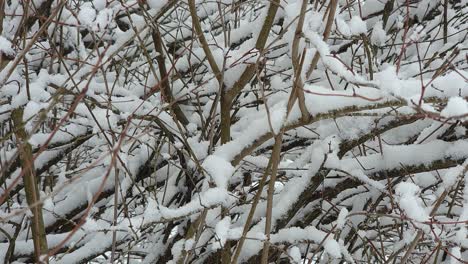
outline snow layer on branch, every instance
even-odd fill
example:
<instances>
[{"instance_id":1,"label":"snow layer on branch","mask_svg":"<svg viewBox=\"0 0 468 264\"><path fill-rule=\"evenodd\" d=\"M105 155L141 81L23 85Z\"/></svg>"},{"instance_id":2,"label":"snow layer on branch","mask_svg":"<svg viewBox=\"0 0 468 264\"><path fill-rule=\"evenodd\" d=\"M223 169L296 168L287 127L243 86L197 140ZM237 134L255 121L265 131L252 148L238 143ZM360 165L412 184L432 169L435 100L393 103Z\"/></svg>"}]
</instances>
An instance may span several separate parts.
<instances>
[{"instance_id":1,"label":"snow layer on branch","mask_svg":"<svg viewBox=\"0 0 468 264\"><path fill-rule=\"evenodd\" d=\"M58 261L51 261L51 263L68 263L72 264L77 263L81 263L85 260L90 256L94 256L104 251L111 249L113 241L113 236L102 232L97 232L91 239L87 239L81 243L86 242L83 246L72 252L68 252L61 257ZM128 236L127 232L122 232L116 231L116 241L121 241Z\"/></svg>"},{"instance_id":2,"label":"snow layer on branch","mask_svg":"<svg viewBox=\"0 0 468 264\"><path fill-rule=\"evenodd\" d=\"M15 243L14 254L18 256L26 256L34 254L34 245L32 239L18 239ZM47 234L47 240L49 248L52 248L59 245L68 235L70 233L66 232L67 233L55 234ZM71 246L82 238L85 234L79 229L75 234L64 246ZM0 243L0 259L4 260L10 246L10 243Z\"/></svg>"},{"instance_id":3,"label":"snow layer on branch","mask_svg":"<svg viewBox=\"0 0 468 264\"><path fill-rule=\"evenodd\" d=\"M371 86L375 86L375 83L367 80L363 77L348 70L338 59L334 58L330 51L329 47L316 32L309 31L305 31L306 36L310 39L311 43L316 49L319 52L321 61L332 71L341 77L348 81L352 83L359 83L365 85Z\"/></svg>"},{"instance_id":4,"label":"snow layer on branch","mask_svg":"<svg viewBox=\"0 0 468 264\"><path fill-rule=\"evenodd\" d=\"M448 158L455 159L463 159L468 157L468 142L464 140L460 140L455 142L447 142L439 140L435 140L424 144L393 146L383 145L383 154L374 154L363 157L359 157L359 163L355 158L344 159L340 161L341 165L350 168L361 168L361 164L366 169L366 173L372 173L384 170L391 170L399 168L402 166L429 166L434 162L444 160ZM339 161L331 159L328 159L326 165L333 167Z\"/></svg>"},{"instance_id":5,"label":"snow layer on branch","mask_svg":"<svg viewBox=\"0 0 468 264\"><path fill-rule=\"evenodd\" d=\"M150 200L151 202L148 206L145 213L144 222L145 226L147 224L173 219L175 219L197 213L205 208L209 208L210 207L228 203L229 198L229 194L225 189L219 188L210 188L202 193L198 196L193 198L190 202L180 207L176 208L168 208L157 204L155 200Z\"/></svg>"},{"instance_id":6,"label":"snow layer on branch","mask_svg":"<svg viewBox=\"0 0 468 264\"><path fill-rule=\"evenodd\" d=\"M285 109L286 101L285 100L276 104L269 109L271 119L261 113L266 113L266 110L243 117L233 128L234 131L239 130L239 133L233 133L233 140L219 147L214 154L230 161L243 150L251 145L256 140L267 133L271 132L270 123L276 133L284 122ZM377 103L361 97L373 99L383 98L377 102L383 103L385 100L379 90L371 88L361 88L355 92L353 91L334 91L321 87L306 84L304 90L312 92L305 94L306 104L307 108L312 116L320 114L326 114L346 108L352 108L369 106ZM298 121L301 115L297 104L296 104L284 125L291 125ZM336 100L338 96L341 100Z\"/></svg>"},{"instance_id":7,"label":"snow layer on branch","mask_svg":"<svg viewBox=\"0 0 468 264\"><path fill-rule=\"evenodd\" d=\"M98 191L104 180L104 175L106 175L106 170L102 168L95 168L88 171L81 176L80 183L79 185L69 185L69 182L65 182L60 192L54 196L55 205L52 212L44 212L44 223L46 227L53 225L56 221L62 217L64 217L73 210L74 210L75 206L85 206L90 202L92 198ZM114 174L112 169L109 175L103 186L103 192L115 187L113 184L114 180ZM96 177L97 174L101 177Z\"/></svg>"},{"instance_id":8,"label":"snow layer on branch","mask_svg":"<svg viewBox=\"0 0 468 264\"><path fill-rule=\"evenodd\" d=\"M292 204L298 200L300 196L309 185L312 177L315 176L321 167L325 158L326 148L327 143L322 144L318 143L313 145L310 150L312 154L311 157L310 162L307 167L307 170L303 173L301 177L294 178L287 182L280 193L277 196L276 194L274 199L275 203L273 209L273 218L275 221L280 219L286 215Z\"/></svg>"},{"instance_id":9,"label":"snow layer on branch","mask_svg":"<svg viewBox=\"0 0 468 264\"><path fill-rule=\"evenodd\" d=\"M270 240L273 243L287 242L293 244L299 241L311 241L317 244L323 243L326 252L335 258L341 258L341 252L340 247L337 241L333 240L333 236L317 229L317 228L310 226L303 229L302 228L294 227L282 229L277 233L271 235Z\"/></svg>"},{"instance_id":10,"label":"snow layer on branch","mask_svg":"<svg viewBox=\"0 0 468 264\"><path fill-rule=\"evenodd\" d=\"M396 67L392 65L384 65L382 70L374 74L376 83L379 89L392 95L402 98L412 99L417 101L421 96L421 80L412 78L404 78L401 73L399 74L396 73ZM468 96L468 82L466 82L463 76L468 76L468 72L460 71L460 74L455 72L451 72L445 75L438 77L433 80L429 79L423 79L423 83L426 84L430 83L430 85L425 88L424 98L436 97L447 98L451 97ZM456 104L458 109L463 104L457 99Z\"/></svg>"},{"instance_id":11,"label":"snow layer on branch","mask_svg":"<svg viewBox=\"0 0 468 264\"><path fill-rule=\"evenodd\" d=\"M346 222L346 219L349 213L349 212L344 206L340 211L340 212L336 221L336 228L338 229L342 229L344 226Z\"/></svg>"},{"instance_id":12,"label":"snow layer on branch","mask_svg":"<svg viewBox=\"0 0 468 264\"><path fill-rule=\"evenodd\" d=\"M303 229L297 227L285 228L280 230L276 233L270 235L270 242L280 244L286 242L292 244L309 241L317 245L321 244L327 253L334 258L341 258L342 255L339 243L333 239L333 235L324 232L312 226L309 226ZM260 231L264 226L264 219L263 219L249 231L247 235L250 239L246 240L240 256L240 261L246 260L258 253L261 249L263 245L262 241L267 237ZM258 241L253 238L260 239Z\"/></svg>"},{"instance_id":13,"label":"snow layer on branch","mask_svg":"<svg viewBox=\"0 0 468 264\"><path fill-rule=\"evenodd\" d=\"M311 115L323 114L344 109L350 107L363 107L377 103L364 98L375 100L383 98L377 102L383 103L386 100L381 96L383 95L379 90L371 88L361 88L354 91L346 90L348 91L333 91L329 89L312 85L305 85L304 90L311 92L305 94L307 108Z\"/></svg>"},{"instance_id":14,"label":"snow layer on branch","mask_svg":"<svg viewBox=\"0 0 468 264\"><path fill-rule=\"evenodd\" d=\"M61 130L56 132L54 137L50 140L49 144L61 143L72 142L76 138L85 135L87 131L87 127L75 124L64 125ZM35 133L30 137L29 142L33 147L38 147L44 144L48 140L52 133Z\"/></svg>"},{"instance_id":15,"label":"snow layer on branch","mask_svg":"<svg viewBox=\"0 0 468 264\"><path fill-rule=\"evenodd\" d=\"M266 109L262 109L262 111L255 113L244 118L239 124L243 126L242 132L235 135L233 134L234 139L218 148L213 155L219 156L228 161L230 161L245 148L250 146L258 137L267 133L271 132L271 127L276 134L283 125L286 111L286 102L283 101L269 108L270 119L267 115ZM233 126L233 129L238 129L237 126Z\"/></svg>"}]
</instances>

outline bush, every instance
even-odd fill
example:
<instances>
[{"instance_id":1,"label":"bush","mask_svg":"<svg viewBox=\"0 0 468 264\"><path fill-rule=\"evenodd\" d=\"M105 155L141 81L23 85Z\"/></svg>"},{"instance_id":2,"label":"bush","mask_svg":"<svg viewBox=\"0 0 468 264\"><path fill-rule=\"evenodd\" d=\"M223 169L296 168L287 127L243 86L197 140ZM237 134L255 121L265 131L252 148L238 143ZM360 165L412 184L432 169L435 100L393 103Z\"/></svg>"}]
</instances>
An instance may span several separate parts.
<instances>
[{"instance_id":1,"label":"bush","mask_svg":"<svg viewBox=\"0 0 468 264\"><path fill-rule=\"evenodd\" d=\"M111 263L419 263L464 262L467 258L468 185L467 181L468 125L467 1L399 0L375 1L354 0L186 1L167 0L129 1L36 1L0 0L0 175L0 259L9 262Z\"/></svg>"}]
</instances>

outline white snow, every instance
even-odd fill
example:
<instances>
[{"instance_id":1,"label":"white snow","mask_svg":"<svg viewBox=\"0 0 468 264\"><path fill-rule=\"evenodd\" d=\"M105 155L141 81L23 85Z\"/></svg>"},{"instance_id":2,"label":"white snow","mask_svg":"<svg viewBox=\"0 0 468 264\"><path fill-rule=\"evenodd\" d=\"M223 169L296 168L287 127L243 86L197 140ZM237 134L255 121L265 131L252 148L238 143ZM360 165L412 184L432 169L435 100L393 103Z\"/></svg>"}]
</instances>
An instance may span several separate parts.
<instances>
[{"instance_id":1,"label":"white snow","mask_svg":"<svg viewBox=\"0 0 468 264\"><path fill-rule=\"evenodd\" d=\"M18 39L24 18L23 1L11 0L6 3L0 42L0 53L17 58L18 64L9 62L0 73L0 123L3 136L0 145L0 208L0 261L5 257L17 224L20 228L13 257L18 263L34 253L28 221L32 214L27 205L16 136L10 124L12 110L22 108L28 139L34 153L34 165L40 181L44 223L50 248L59 245L70 233L59 227L63 220L87 220L63 246L73 250L57 254L50 263L104 262L103 254L109 258L115 231L118 263L131 254L132 262L153 263L204 262L231 240L233 246L241 237L256 194L259 198L238 262L260 255L267 236L265 232L268 187L258 190L259 183L268 168L275 136L282 130L282 147L272 202L270 243L293 263L302 263L314 255L313 261L328 263L364 263L378 260L364 244L374 243L387 254L408 247L418 232L424 231L424 246L409 257L408 262L419 263L440 241L449 246L451 256L445 262L457 263L468 256L467 249L468 193L467 164L468 76L466 56L466 23L460 18L468 12L467 1L449 1L446 42L444 36L442 5L440 1L424 0L416 1L406 8L404 0L396 1L384 29L382 15L386 1L353 1L339 0L329 39L323 39L329 1L318 8L308 2L297 50L305 56L302 71L296 74L291 55L302 0L281 1L264 47L256 47L257 38L271 6L270 1L244 1L237 7L232 0L210 1L194 0L204 33L216 63L223 72L223 83L218 82L199 43L194 41L192 22L186 3L177 4L164 14L159 13L170 0L126 1L94 0L77 2L60 11L55 20L40 34L41 23L35 23ZM231 89L249 64L254 66L253 76L232 99L230 139L225 145L219 141L220 113L220 90ZM288 114L286 107L297 76L302 78L307 119L303 119L297 101ZM164 54L155 51L152 36L155 21L160 27ZM168 102L158 89L161 79L167 79L176 102ZM187 125L179 122L170 108L176 103L188 119ZM164 55L167 75L161 76L155 56ZM311 76L305 76L313 56L318 53L319 60ZM408 18L418 18L418 23L404 28ZM201 223L192 236L187 233L195 223ZM367 58L366 41L370 42L371 58ZM436 203L444 192L449 192L441 204ZM348 241L352 231L357 233L357 240ZM22 56L28 60L27 77ZM32 0L38 7L45 0ZM187 252L191 259L178 259ZM29 16L34 17L36 11L30 7ZM400 222L398 232L390 229ZM43 185L53 179L53 186ZM368 62L372 64L372 79Z\"/></svg>"},{"instance_id":2,"label":"white snow","mask_svg":"<svg viewBox=\"0 0 468 264\"><path fill-rule=\"evenodd\" d=\"M410 40L413 42L417 42L422 40L426 34L424 30L424 27L420 25L418 25L414 30L410 36Z\"/></svg>"},{"instance_id":3,"label":"white snow","mask_svg":"<svg viewBox=\"0 0 468 264\"><path fill-rule=\"evenodd\" d=\"M2 53L8 56L14 56L15 54L15 52L13 48L12 49L12 44L9 40L4 37L0 35L0 54Z\"/></svg>"},{"instance_id":4,"label":"white snow","mask_svg":"<svg viewBox=\"0 0 468 264\"><path fill-rule=\"evenodd\" d=\"M231 163L219 157L214 155L209 155L205 160L201 166L207 171L209 175L214 181L218 187L225 189L228 187L229 180L234 172L234 168Z\"/></svg>"},{"instance_id":5,"label":"white snow","mask_svg":"<svg viewBox=\"0 0 468 264\"><path fill-rule=\"evenodd\" d=\"M441 115L441 116L446 117L456 117L461 116L468 115L468 103L464 98L460 97L451 97L448 102L446 107L442 110Z\"/></svg>"},{"instance_id":6,"label":"white snow","mask_svg":"<svg viewBox=\"0 0 468 264\"><path fill-rule=\"evenodd\" d=\"M367 27L365 22L358 16L353 16L349 22L349 26L351 33L351 34L355 35L366 34L367 32Z\"/></svg>"},{"instance_id":7,"label":"white snow","mask_svg":"<svg viewBox=\"0 0 468 264\"><path fill-rule=\"evenodd\" d=\"M461 248L457 246L455 247L454 247L450 250L451 252L450 260L450 264L459 264L460 262L461 259L462 261Z\"/></svg>"},{"instance_id":8,"label":"white snow","mask_svg":"<svg viewBox=\"0 0 468 264\"><path fill-rule=\"evenodd\" d=\"M91 26L96 17L96 10L93 8L92 7L91 3L87 2L83 4L78 14L78 19L82 25L89 26Z\"/></svg>"},{"instance_id":9,"label":"white snow","mask_svg":"<svg viewBox=\"0 0 468 264\"><path fill-rule=\"evenodd\" d=\"M324 247L326 252L335 258L341 258L341 253L340 248L338 242L334 240L331 236L324 232L319 230L314 227L307 227L303 229L296 227L289 228L281 229L278 233L270 235L270 241L273 243L286 242L293 243L297 241L305 240L312 241L318 244L322 243L324 240Z\"/></svg>"},{"instance_id":10,"label":"white snow","mask_svg":"<svg viewBox=\"0 0 468 264\"><path fill-rule=\"evenodd\" d=\"M219 240L219 242L215 242L213 245L213 250L215 250L223 247L226 242L228 238L228 233L230 228L231 222L231 221L230 217L226 217L217 223L215 229L216 235Z\"/></svg>"},{"instance_id":11,"label":"white snow","mask_svg":"<svg viewBox=\"0 0 468 264\"><path fill-rule=\"evenodd\" d=\"M447 170L445 174L442 177L444 185L447 191L450 191L452 187L456 184L459 179L460 176L463 176L463 171L465 166L468 166L468 162L465 162L464 166L460 165L453 167Z\"/></svg>"},{"instance_id":12,"label":"white snow","mask_svg":"<svg viewBox=\"0 0 468 264\"><path fill-rule=\"evenodd\" d=\"M93 0L92 2L94 7L99 11L104 9L107 5L107 0Z\"/></svg>"},{"instance_id":13,"label":"white snow","mask_svg":"<svg viewBox=\"0 0 468 264\"><path fill-rule=\"evenodd\" d=\"M197 213L203 209L208 207L215 206L227 203L229 197L227 192L221 188L210 188L199 195L199 197L195 198L189 203L181 207L177 208L169 208L159 205L153 200L151 202L148 206L148 210L146 211L144 221L145 225L156 222L165 221L169 219L175 219Z\"/></svg>"},{"instance_id":14,"label":"white snow","mask_svg":"<svg viewBox=\"0 0 468 264\"><path fill-rule=\"evenodd\" d=\"M387 37L385 30L383 29L383 25L381 21L378 21L378 22L374 24L372 28L371 41L372 43L377 45L381 45L385 44Z\"/></svg>"},{"instance_id":15,"label":"white snow","mask_svg":"<svg viewBox=\"0 0 468 264\"><path fill-rule=\"evenodd\" d=\"M301 263L301 253L299 248L295 246L292 246L288 251L289 255L295 263Z\"/></svg>"},{"instance_id":16,"label":"white snow","mask_svg":"<svg viewBox=\"0 0 468 264\"><path fill-rule=\"evenodd\" d=\"M158 11L168 3L168 0L148 0L147 3L151 9Z\"/></svg>"},{"instance_id":17,"label":"white snow","mask_svg":"<svg viewBox=\"0 0 468 264\"><path fill-rule=\"evenodd\" d=\"M346 37L350 37L352 34L351 35L351 30L347 23L341 19L339 18L337 18L336 21L336 23L338 31Z\"/></svg>"},{"instance_id":18,"label":"white snow","mask_svg":"<svg viewBox=\"0 0 468 264\"><path fill-rule=\"evenodd\" d=\"M346 222L346 219L349 213L347 209L344 206L340 211L340 212L336 221L337 223L336 228L338 229L342 229L344 226Z\"/></svg>"},{"instance_id":19,"label":"white snow","mask_svg":"<svg viewBox=\"0 0 468 264\"><path fill-rule=\"evenodd\" d=\"M410 218L420 222L428 221L430 218L426 208L423 207L421 200L417 196L420 190L419 187L412 183L408 182L402 182L396 186L395 191L398 197L398 201L401 209L403 209L406 214Z\"/></svg>"}]
</instances>

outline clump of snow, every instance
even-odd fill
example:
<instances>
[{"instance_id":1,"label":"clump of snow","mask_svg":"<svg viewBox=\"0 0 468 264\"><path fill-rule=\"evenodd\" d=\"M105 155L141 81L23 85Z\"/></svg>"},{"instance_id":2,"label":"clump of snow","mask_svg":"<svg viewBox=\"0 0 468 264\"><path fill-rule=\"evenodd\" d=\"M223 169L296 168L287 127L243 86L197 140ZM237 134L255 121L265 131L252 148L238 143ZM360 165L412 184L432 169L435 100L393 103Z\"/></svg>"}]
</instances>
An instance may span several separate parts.
<instances>
[{"instance_id":1,"label":"clump of snow","mask_svg":"<svg viewBox=\"0 0 468 264\"><path fill-rule=\"evenodd\" d=\"M341 258L341 251L338 242L332 239L327 239L324 244L324 247L325 251L333 257L336 258Z\"/></svg>"},{"instance_id":2,"label":"clump of snow","mask_svg":"<svg viewBox=\"0 0 468 264\"><path fill-rule=\"evenodd\" d=\"M462 166L458 165L458 166L448 169L447 171L442 178L444 186L445 186L446 190L450 190L456 183L458 179L458 177L462 175L464 168L464 166ZM468 162L465 162L466 166L468 165Z\"/></svg>"},{"instance_id":3,"label":"clump of snow","mask_svg":"<svg viewBox=\"0 0 468 264\"><path fill-rule=\"evenodd\" d=\"M2 36L0 36L0 54L2 54L2 53L8 56L14 56L15 54L15 52L10 41L9 40Z\"/></svg>"},{"instance_id":4,"label":"clump of snow","mask_svg":"<svg viewBox=\"0 0 468 264\"><path fill-rule=\"evenodd\" d=\"M292 246L288 251L289 255L295 263L301 263L301 253L299 248L295 246Z\"/></svg>"},{"instance_id":5,"label":"clump of snow","mask_svg":"<svg viewBox=\"0 0 468 264\"><path fill-rule=\"evenodd\" d=\"M277 134L283 125L284 120L286 116L286 106L282 103L280 103L274 107L272 112L270 112L270 120L272 128L274 133Z\"/></svg>"},{"instance_id":6,"label":"clump of snow","mask_svg":"<svg viewBox=\"0 0 468 264\"><path fill-rule=\"evenodd\" d=\"M464 98L460 97L451 97L448 102L446 107L442 110L441 115L441 116L446 117L456 117L466 115L468 114L468 103Z\"/></svg>"},{"instance_id":7,"label":"clump of snow","mask_svg":"<svg viewBox=\"0 0 468 264\"><path fill-rule=\"evenodd\" d=\"M207 141L200 141L199 142L198 137L191 137L187 139L187 142L195 155L198 159L202 159L206 157L209 145L209 142Z\"/></svg>"},{"instance_id":8,"label":"clump of snow","mask_svg":"<svg viewBox=\"0 0 468 264\"><path fill-rule=\"evenodd\" d=\"M225 217L220 221L216 224L215 231L216 235L219 240L220 241L214 243L212 248L215 250L220 248L223 247L226 242L228 238L228 233L230 228L231 222L231 221L230 217Z\"/></svg>"},{"instance_id":9,"label":"clump of snow","mask_svg":"<svg viewBox=\"0 0 468 264\"><path fill-rule=\"evenodd\" d=\"M349 22L349 27L352 34L355 35L366 34L367 32L367 27L365 22L358 16L353 16Z\"/></svg>"},{"instance_id":10,"label":"clump of snow","mask_svg":"<svg viewBox=\"0 0 468 264\"><path fill-rule=\"evenodd\" d=\"M186 127L188 131L189 132L193 134L197 131L197 125L194 123L188 123Z\"/></svg>"},{"instance_id":11,"label":"clump of snow","mask_svg":"<svg viewBox=\"0 0 468 264\"><path fill-rule=\"evenodd\" d=\"M107 28L112 22L114 14L114 11L111 9L107 8L100 11L99 12L96 17L93 28L94 31L101 31Z\"/></svg>"},{"instance_id":12,"label":"clump of snow","mask_svg":"<svg viewBox=\"0 0 468 264\"><path fill-rule=\"evenodd\" d=\"M33 118L35 115L39 113L39 111L47 107L47 104L41 103L37 103L33 101L29 101L24 109L23 118L24 121L29 121L29 119Z\"/></svg>"},{"instance_id":13,"label":"clump of snow","mask_svg":"<svg viewBox=\"0 0 468 264\"><path fill-rule=\"evenodd\" d=\"M323 24L323 22L321 18L321 14L318 12L314 10L311 11L306 14L307 27L308 29L314 31L318 31Z\"/></svg>"},{"instance_id":14,"label":"clump of snow","mask_svg":"<svg viewBox=\"0 0 468 264\"><path fill-rule=\"evenodd\" d=\"M385 30L383 29L383 25L381 21L378 21L373 27L372 29L371 40L372 43L378 45L384 45L387 37Z\"/></svg>"},{"instance_id":15,"label":"clump of snow","mask_svg":"<svg viewBox=\"0 0 468 264\"><path fill-rule=\"evenodd\" d=\"M351 35L351 30L347 23L341 19L339 18L336 19L337 30L346 37L350 37L352 34Z\"/></svg>"},{"instance_id":16,"label":"clump of snow","mask_svg":"<svg viewBox=\"0 0 468 264\"><path fill-rule=\"evenodd\" d=\"M418 186L412 183L408 182L403 182L398 184L395 191L398 197L398 200L401 210L402 208L409 218L422 222L429 220L429 215L425 209L421 204L420 200L417 196L420 190Z\"/></svg>"},{"instance_id":17,"label":"clump of snow","mask_svg":"<svg viewBox=\"0 0 468 264\"><path fill-rule=\"evenodd\" d=\"M399 95L402 88L402 86L401 81L397 75L395 66L388 66L388 67L374 75L376 80L379 82L379 85L383 91L390 93L390 94Z\"/></svg>"},{"instance_id":18,"label":"clump of snow","mask_svg":"<svg viewBox=\"0 0 468 264\"><path fill-rule=\"evenodd\" d=\"M209 155L205 160L202 165L202 166L208 173L214 181L217 186L224 189L227 189L229 180L234 172L234 168L231 163L220 157L213 155Z\"/></svg>"},{"instance_id":19,"label":"clump of snow","mask_svg":"<svg viewBox=\"0 0 468 264\"><path fill-rule=\"evenodd\" d=\"M340 212L336 221L337 226L335 227L338 229L342 229L344 226L346 222L346 219L349 213L349 212L344 206L340 211Z\"/></svg>"}]
</instances>

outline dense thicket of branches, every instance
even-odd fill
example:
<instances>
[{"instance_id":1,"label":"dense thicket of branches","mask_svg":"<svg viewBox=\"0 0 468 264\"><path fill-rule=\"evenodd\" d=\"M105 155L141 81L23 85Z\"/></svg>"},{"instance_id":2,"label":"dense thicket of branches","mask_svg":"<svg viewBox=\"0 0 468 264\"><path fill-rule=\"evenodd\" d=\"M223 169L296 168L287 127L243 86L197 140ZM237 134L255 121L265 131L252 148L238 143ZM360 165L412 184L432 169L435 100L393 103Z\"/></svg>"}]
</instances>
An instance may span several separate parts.
<instances>
[{"instance_id":1,"label":"dense thicket of branches","mask_svg":"<svg viewBox=\"0 0 468 264\"><path fill-rule=\"evenodd\" d=\"M468 258L468 161L468 113L467 0L278 0L260 1L230 0L152 0L132 1L0 0L0 258L4 263L35 262L81 263L89 262L202 263L465 263Z\"/></svg>"}]
</instances>

